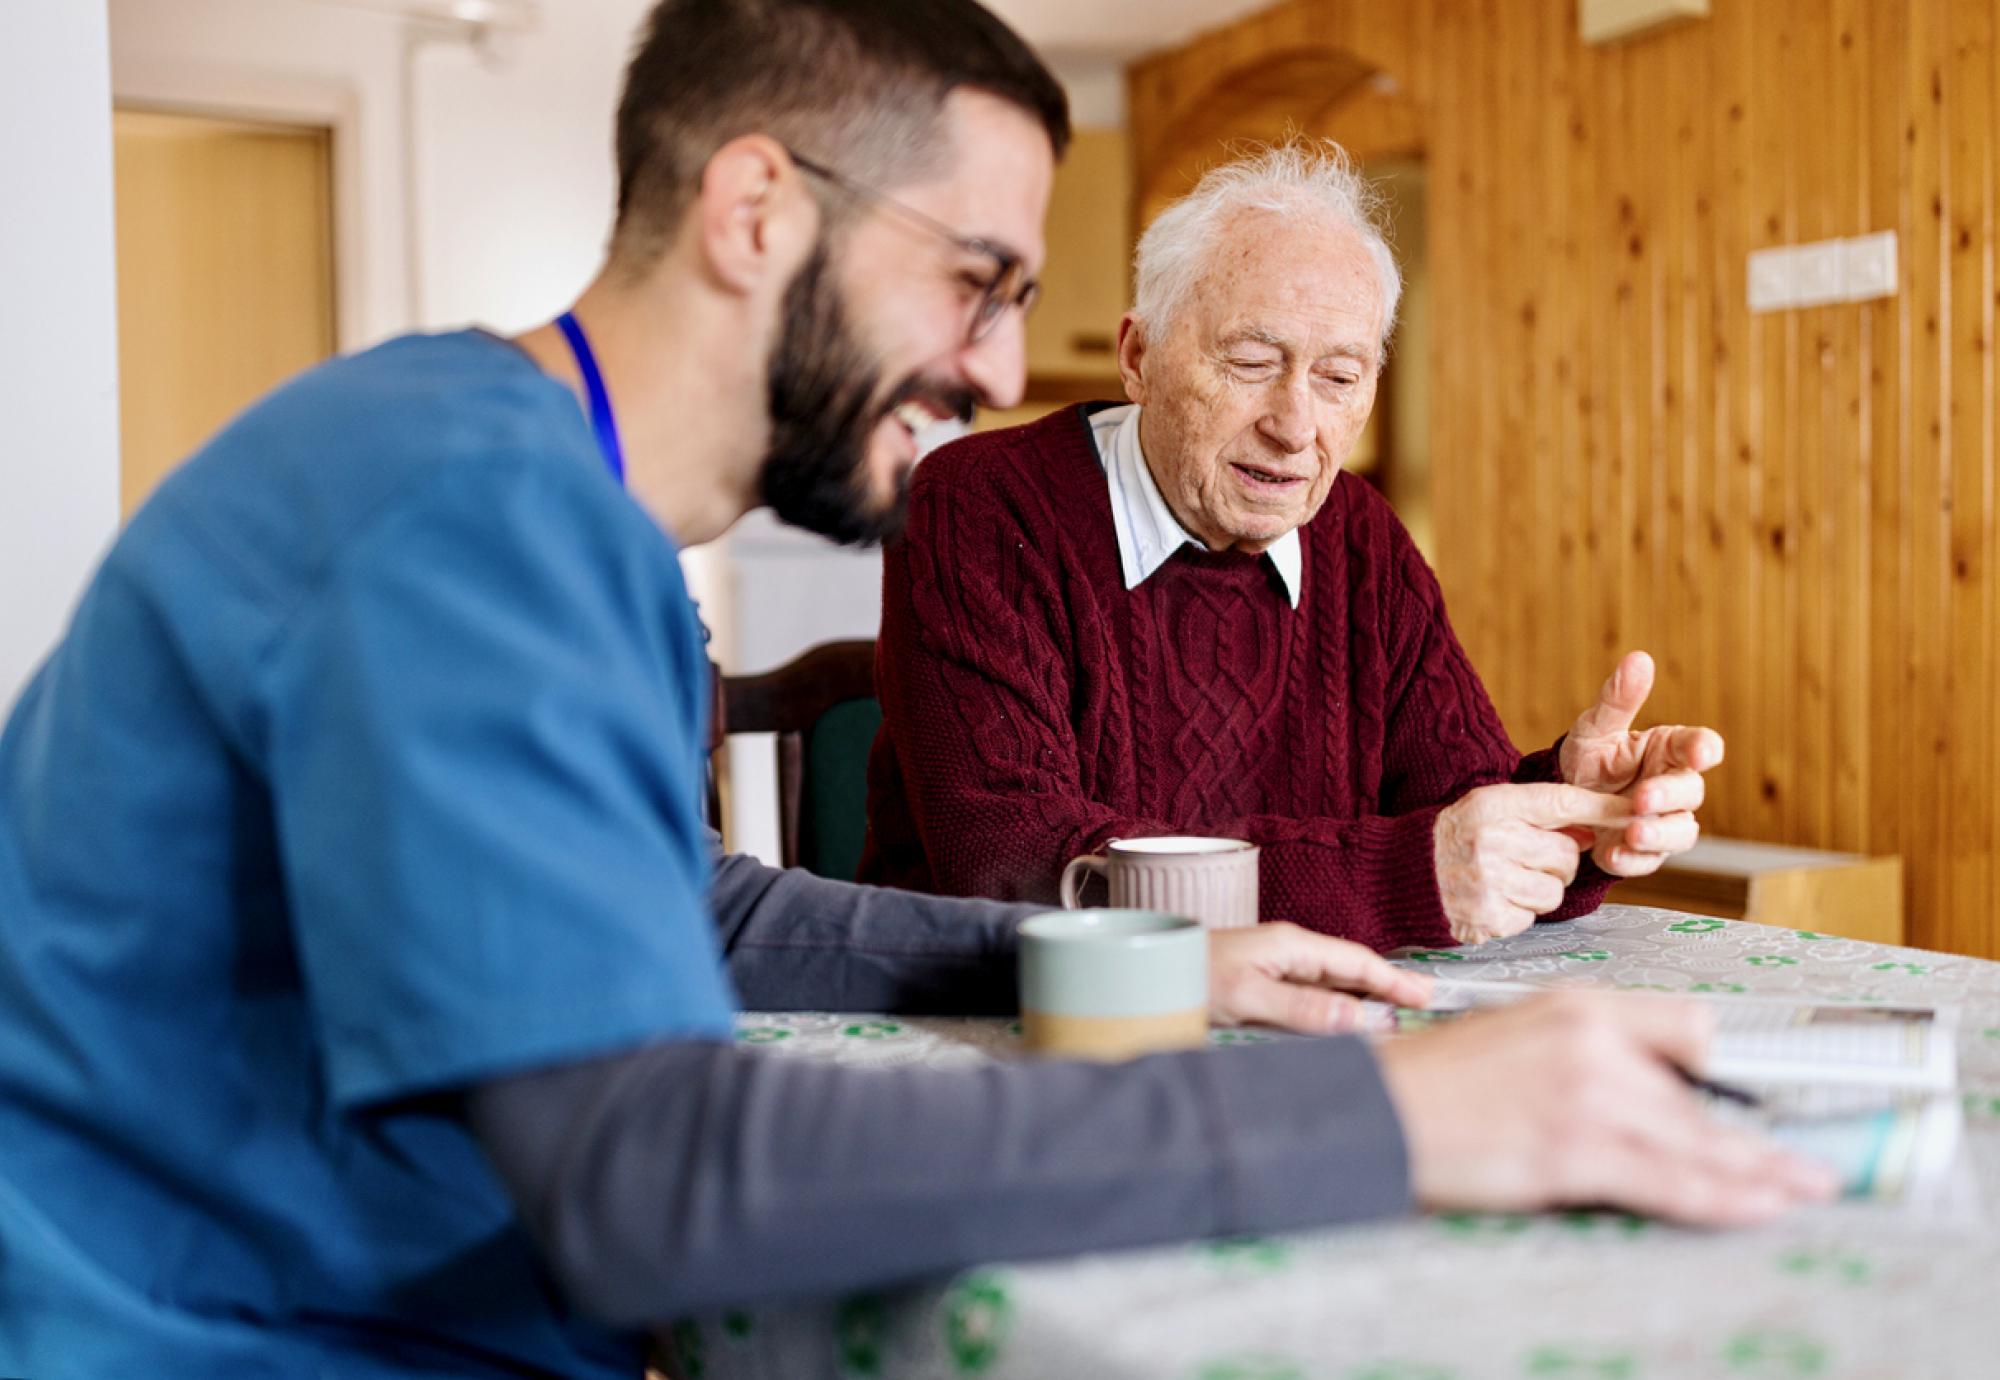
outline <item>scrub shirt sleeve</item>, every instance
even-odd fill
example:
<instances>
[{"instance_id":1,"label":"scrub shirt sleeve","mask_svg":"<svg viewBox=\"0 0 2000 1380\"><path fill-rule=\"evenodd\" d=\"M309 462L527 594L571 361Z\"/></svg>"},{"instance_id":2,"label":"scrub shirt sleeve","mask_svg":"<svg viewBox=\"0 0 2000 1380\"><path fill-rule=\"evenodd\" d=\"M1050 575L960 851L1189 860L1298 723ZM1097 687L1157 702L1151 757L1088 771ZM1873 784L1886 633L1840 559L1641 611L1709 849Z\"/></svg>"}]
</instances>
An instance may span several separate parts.
<instances>
[{"instance_id":1,"label":"scrub shirt sleeve","mask_svg":"<svg viewBox=\"0 0 2000 1380\"><path fill-rule=\"evenodd\" d=\"M746 855L722 852L720 836L704 831L716 863L709 901L730 975L746 1007L758 1011L823 1010L899 1013L998 1014L1016 1010L1018 924L1041 908L970 899L937 897L826 879L799 868L773 869Z\"/></svg>"},{"instance_id":2,"label":"scrub shirt sleeve","mask_svg":"<svg viewBox=\"0 0 2000 1380\"><path fill-rule=\"evenodd\" d=\"M442 466L348 541L321 592L295 612L270 656L264 695L270 782L298 954L335 1103L354 1106L668 1039L727 1039L734 1005L705 905L710 870L697 796L709 673L670 542L598 474L535 459L487 458Z\"/></svg>"}]
</instances>

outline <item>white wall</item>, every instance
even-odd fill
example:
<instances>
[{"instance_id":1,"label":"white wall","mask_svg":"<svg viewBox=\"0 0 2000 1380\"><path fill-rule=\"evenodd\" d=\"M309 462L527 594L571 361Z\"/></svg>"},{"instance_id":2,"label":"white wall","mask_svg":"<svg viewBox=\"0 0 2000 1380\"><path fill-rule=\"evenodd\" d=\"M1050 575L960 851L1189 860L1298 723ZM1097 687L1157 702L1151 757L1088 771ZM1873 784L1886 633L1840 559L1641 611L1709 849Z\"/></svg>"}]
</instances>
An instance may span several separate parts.
<instances>
[{"instance_id":1,"label":"white wall","mask_svg":"<svg viewBox=\"0 0 2000 1380\"><path fill-rule=\"evenodd\" d=\"M0 28L0 188L6 189L0 228L0 411L7 419L7 439L0 451L0 708L9 704L60 631L86 575L115 529L118 515L117 392L112 192L106 17L102 0L10 0Z\"/></svg>"},{"instance_id":2,"label":"white wall","mask_svg":"<svg viewBox=\"0 0 2000 1380\"><path fill-rule=\"evenodd\" d=\"M357 349L407 329L413 320L406 271L402 141L403 27L392 15L301 0L109 0L113 94L121 101L252 117L292 119L329 124L335 129L336 284L340 342L344 349Z\"/></svg>"},{"instance_id":3,"label":"white wall","mask_svg":"<svg viewBox=\"0 0 2000 1380\"><path fill-rule=\"evenodd\" d=\"M615 208L614 119L626 56L651 0L597 0L587 4L544 4L536 31L508 37L483 57L463 45L435 47L426 53L417 89L424 297L428 319L443 324L476 319L509 331L545 321L575 298L602 259Z\"/></svg>"}]
</instances>

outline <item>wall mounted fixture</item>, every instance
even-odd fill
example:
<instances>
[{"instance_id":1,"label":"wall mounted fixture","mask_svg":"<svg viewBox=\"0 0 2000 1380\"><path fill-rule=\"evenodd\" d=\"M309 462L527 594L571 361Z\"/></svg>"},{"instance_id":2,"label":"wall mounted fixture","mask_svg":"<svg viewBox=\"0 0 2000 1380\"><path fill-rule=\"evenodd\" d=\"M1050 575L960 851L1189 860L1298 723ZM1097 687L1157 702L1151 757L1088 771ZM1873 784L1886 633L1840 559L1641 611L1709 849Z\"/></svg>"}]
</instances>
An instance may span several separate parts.
<instances>
[{"instance_id":1,"label":"wall mounted fixture","mask_svg":"<svg viewBox=\"0 0 2000 1380\"><path fill-rule=\"evenodd\" d=\"M1897 291L1898 260L1896 231L1883 231L1875 234L1757 250L1748 255L1746 274L1747 305L1752 312L1764 312L1894 296Z\"/></svg>"},{"instance_id":2,"label":"wall mounted fixture","mask_svg":"<svg viewBox=\"0 0 2000 1380\"><path fill-rule=\"evenodd\" d=\"M1585 43L1598 44L1616 41L1688 19L1706 17L1710 12L1710 0L1578 0L1578 32Z\"/></svg>"}]
</instances>

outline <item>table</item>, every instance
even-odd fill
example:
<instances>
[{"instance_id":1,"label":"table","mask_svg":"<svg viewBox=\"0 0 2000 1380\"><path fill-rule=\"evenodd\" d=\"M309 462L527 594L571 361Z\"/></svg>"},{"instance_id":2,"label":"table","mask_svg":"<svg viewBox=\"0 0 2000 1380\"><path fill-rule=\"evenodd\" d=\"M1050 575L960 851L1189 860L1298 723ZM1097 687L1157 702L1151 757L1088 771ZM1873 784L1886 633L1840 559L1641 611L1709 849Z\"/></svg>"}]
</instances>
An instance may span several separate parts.
<instances>
[{"instance_id":1,"label":"table","mask_svg":"<svg viewBox=\"0 0 2000 1380\"><path fill-rule=\"evenodd\" d=\"M1962 1013L1960 1060L1969 1158L1986 1207L1984 1220L1924 1226L1826 1208L1753 1233L1701 1234L1614 1214L1440 1215L1375 1225L976 1269L916 1290L809 1305L739 1311L682 1323L672 1338L683 1374L699 1380L934 1377L1036 1380L1465 1380L1477 1378L1862 1377L1898 1380L2000 1375L2000 963L1646 908L1611 905L1592 916L1468 950L1411 951L1398 961L1444 974L1558 986L1582 982L1638 989L1957 1005ZM744 1016L737 1037L779 1055L854 1065L963 1065L1013 1056L1019 1033L1011 1022L817 1014ZM1286 1038L1242 1030L1213 1032L1216 1044Z\"/></svg>"}]
</instances>

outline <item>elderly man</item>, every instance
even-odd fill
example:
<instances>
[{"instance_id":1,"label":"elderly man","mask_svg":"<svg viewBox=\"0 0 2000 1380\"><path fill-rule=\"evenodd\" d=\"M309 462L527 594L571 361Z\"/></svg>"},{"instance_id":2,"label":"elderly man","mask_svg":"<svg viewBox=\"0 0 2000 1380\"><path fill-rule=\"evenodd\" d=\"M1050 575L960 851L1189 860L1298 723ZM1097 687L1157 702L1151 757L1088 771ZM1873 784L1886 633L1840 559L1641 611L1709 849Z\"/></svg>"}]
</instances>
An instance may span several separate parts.
<instances>
[{"instance_id":1,"label":"elderly man","mask_svg":"<svg viewBox=\"0 0 2000 1380\"><path fill-rule=\"evenodd\" d=\"M949 893L1049 900L1065 861L1118 837L1191 832L1248 839L1262 845L1262 910L1379 947L1477 941L1594 909L1614 876L1643 874L1694 842L1703 771L1722 760L1722 740L1706 728L1630 729L1653 678L1644 654L1627 656L1563 742L1524 757L1514 749L1449 625L1437 582L1386 503L1341 465L1370 414L1401 285L1368 189L1338 148L1291 144L1214 171L1149 229L1138 248L1136 306L1121 323L1118 361L1131 404L1067 410L1024 427L968 438L928 461L913 488L907 537L888 556L879 669L885 723L871 759L870 834L863 879Z\"/></svg>"}]
</instances>

